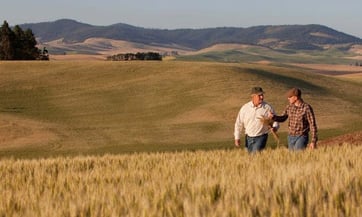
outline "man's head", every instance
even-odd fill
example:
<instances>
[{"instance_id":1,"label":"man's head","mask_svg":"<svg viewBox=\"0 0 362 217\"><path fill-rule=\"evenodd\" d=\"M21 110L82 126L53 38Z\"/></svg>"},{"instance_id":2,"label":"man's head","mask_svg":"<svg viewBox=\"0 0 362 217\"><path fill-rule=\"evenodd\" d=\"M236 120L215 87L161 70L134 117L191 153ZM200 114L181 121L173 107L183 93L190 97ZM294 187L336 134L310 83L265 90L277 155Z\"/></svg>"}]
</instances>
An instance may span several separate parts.
<instances>
[{"instance_id":1,"label":"man's head","mask_svg":"<svg viewBox=\"0 0 362 217\"><path fill-rule=\"evenodd\" d=\"M294 104L296 101L301 99L301 90L298 88L291 88L287 93L287 95L289 103Z\"/></svg>"},{"instance_id":2,"label":"man's head","mask_svg":"<svg viewBox=\"0 0 362 217\"><path fill-rule=\"evenodd\" d=\"M252 101L255 106L259 106L263 101L264 97L264 92L262 88L260 87L253 87L251 90Z\"/></svg>"}]
</instances>

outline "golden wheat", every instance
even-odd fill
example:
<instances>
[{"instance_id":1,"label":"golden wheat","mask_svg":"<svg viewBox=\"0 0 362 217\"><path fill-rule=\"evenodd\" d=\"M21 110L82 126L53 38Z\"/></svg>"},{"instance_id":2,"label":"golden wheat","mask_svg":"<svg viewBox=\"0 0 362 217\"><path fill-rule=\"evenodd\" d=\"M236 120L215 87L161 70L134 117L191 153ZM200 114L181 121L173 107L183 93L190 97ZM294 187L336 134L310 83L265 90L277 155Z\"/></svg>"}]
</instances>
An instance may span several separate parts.
<instances>
[{"instance_id":1,"label":"golden wheat","mask_svg":"<svg viewBox=\"0 0 362 217\"><path fill-rule=\"evenodd\" d=\"M246 151L237 149L231 150L119 155L107 155L99 157L84 157L28 160L5 159L0 161L0 216L151 216L300 216L362 216L362 190L362 146L342 146L344 147L320 148L313 151L291 152L286 149L267 150L257 154L248 155Z\"/></svg>"}]
</instances>

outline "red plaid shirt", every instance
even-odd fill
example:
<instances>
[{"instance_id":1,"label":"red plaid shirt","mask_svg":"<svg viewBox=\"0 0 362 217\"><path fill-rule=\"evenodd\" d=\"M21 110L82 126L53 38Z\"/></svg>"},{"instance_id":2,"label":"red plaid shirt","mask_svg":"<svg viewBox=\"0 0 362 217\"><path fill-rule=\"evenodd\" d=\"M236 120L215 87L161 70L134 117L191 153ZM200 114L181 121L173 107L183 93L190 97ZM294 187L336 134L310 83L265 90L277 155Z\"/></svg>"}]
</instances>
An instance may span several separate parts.
<instances>
[{"instance_id":1,"label":"red plaid shirt","mask_svg":"<svg viewBox=\"0 0 362 217\"><path fill-rule=\"evenodd\" d=\"M274 115L273 120L280 122L284 122L289 116L289 121L288 125L289 131L289 135L295 136L302 135L308 135L309 132L311 132L311 141L312 143L316 143L318 139L317 134L317 125L315 119L314 113L312 107L308 104L302 101L301 105L300 106L296 106L293 104L288 105L285 110L282 116L275 116Z\"/></svg>"}]
</instances>

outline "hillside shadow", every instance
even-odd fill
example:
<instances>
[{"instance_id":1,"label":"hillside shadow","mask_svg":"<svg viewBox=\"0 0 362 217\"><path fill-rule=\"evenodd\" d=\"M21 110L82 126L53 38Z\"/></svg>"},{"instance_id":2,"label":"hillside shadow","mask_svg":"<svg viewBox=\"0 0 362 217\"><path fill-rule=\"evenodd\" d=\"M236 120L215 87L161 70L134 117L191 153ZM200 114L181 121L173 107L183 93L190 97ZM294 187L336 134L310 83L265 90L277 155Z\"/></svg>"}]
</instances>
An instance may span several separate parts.
<instances>
[{"instance_id":1,"label":"hillside shadow","mask_svg":"<svg viewBox=\"0 0 362 217\"><path fill-rule=\"evenodd\" d=\"M323 95L327 94L327 89L321 86L314 84L303 79L277 74L268 71L257 69L255 69L249 68L242 72L258 76L263 81L269 81L277 83L281 85L284 85L288 87L298 87L304 89L306 89L312 91L316 91L320 94L324 94Z\"/></svg>"}]
</instances>

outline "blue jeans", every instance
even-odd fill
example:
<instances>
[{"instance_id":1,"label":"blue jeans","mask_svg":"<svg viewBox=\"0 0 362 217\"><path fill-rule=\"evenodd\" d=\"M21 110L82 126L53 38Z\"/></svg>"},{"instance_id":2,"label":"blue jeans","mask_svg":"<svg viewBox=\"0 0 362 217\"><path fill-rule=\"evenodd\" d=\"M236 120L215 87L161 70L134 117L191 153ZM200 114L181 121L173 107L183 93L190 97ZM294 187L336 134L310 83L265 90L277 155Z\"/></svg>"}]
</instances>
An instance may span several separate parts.
<instances>
[{"instance_id":1,"label":"blue jeans","mask_svg":"<svg viewBox=\"0 0 362 217\"><path fill-rule=\"evenodd\" d=\"M296 136L288 135L288 146L289 150L302 150L306 148L308 144L308 135L304 135Z\"/></svg>"},{"instance_id":2,"label":"blue jeans","mask_svg":"<svg viewBox=\"0 0 362 217\"><path fill-rule=\"evenodd\" d=\"M255 152L263 150L266 146L267 138L268 138L268 134L264 134L264 135L254 137L250 137L246 135L245 138L245 145L249 153Z\"/></svg>"}]
</instances>

